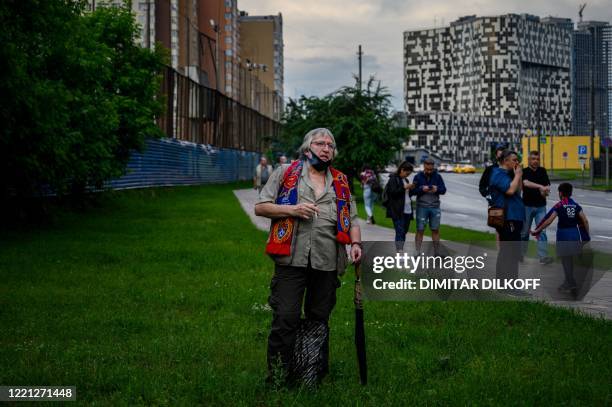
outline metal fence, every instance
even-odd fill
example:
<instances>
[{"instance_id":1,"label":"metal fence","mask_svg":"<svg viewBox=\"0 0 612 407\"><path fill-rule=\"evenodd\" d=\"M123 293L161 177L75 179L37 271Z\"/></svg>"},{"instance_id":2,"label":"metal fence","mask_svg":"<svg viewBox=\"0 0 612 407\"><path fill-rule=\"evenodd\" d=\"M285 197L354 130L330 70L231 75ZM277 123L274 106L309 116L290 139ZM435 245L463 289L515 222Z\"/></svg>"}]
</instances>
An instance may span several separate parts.
<instances>
[{"instance_id":1,"label":"metal fence","mask_svg":"<svg viewBox=\"0 0 612 407\"><path fill-rule=\"evenodd\" d=\"M169 67L164 72L162 87L162 93L166 99L166 112L158 121L160 127L168 137L200 144L214 145L219 148L227 148L253 152L265 150L270 141L278 136L280 132L280 123L264 115L259 112L232 99L215 90L199 84Z\"/></svg>"},{"instance_id":2,"label":"metal fence","mask_svg":"<svg viewBox=\"0 0 612 407\"><path fill-rule=\"evenodd\" d=\"M146 140L146 147L143 153L133 152L131 156L124 176L106 183L108 187L115 189L137 188L159 186L187 185L228 182L252 179L261 152L265 150L271 139L280 133L280 123L214 90L199 84L169 67L164 72L161 92L166 101L166 110L163 116L158 119L158 124L167 137L159 140L153 139Z\"/></svg>"}]
</instances>

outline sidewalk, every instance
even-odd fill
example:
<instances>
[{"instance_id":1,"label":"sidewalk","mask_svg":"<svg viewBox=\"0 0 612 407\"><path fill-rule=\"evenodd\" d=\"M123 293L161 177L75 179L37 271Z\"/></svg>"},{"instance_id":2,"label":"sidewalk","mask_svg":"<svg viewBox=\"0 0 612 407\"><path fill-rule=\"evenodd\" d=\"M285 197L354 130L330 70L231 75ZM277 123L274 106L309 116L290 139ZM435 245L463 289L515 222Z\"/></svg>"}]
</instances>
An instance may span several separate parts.
<instances>
[{"instance_id":1,"label":"sidewalk","mask_svg":"<svg viewBox=\"0 0 612 407\"><path fill-rule=\"evenodd\" d=\"M603 272L603 276L594 285L582 301L555 301L545 300L550 304L576 309L593 316L612 319L612 272ZM266 218L255 216L254 207L258 195L254 189L234 190L236 197L247 214L258 229L265 231L269 231L270 220ZM374 225L369 225L359 218L363 241L393 241L395 235L392 229ZM521 268L521 277L533 275L540 271L542 267L536 259L526 259ZM445 241L443 245L458 252L465 252L469 251L468 245L460 243ZM409 234L406 239L410 241L414 238L414 234ZM543 299L532 298L539 301Z\"/></svg>"}]
</instances>

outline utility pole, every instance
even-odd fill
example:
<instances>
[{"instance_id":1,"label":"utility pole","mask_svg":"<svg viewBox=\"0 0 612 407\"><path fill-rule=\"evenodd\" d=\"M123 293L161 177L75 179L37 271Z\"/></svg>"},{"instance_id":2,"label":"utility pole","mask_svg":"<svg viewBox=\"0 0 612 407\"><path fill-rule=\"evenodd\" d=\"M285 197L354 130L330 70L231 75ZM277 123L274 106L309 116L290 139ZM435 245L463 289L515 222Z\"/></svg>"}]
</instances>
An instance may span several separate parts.
<instances>
[{"instance_id":1,"label":"utility pole","mask_svg":"<svg viewBox=\"0 0 612 407\"><path fill-rule=\"evenodd\" d=\"M358 54L357 52L358 58L358 65L359 69L358 78L358 88L361 92L362 86L362 55L363 57L362 47L360 44L358 47Z\"/></svg>"},{"instance_id":2,"label":"utility pole","mask_svg":"<svg viewBox=\"0 0 612 407\"><path fill-rule=\"evenodd\" d=\"M590 95L591 107L590 111L591 115L591 119L590 122L591 126L589 158L589 163L590 185L593 186L594 184L594 148L595 126L595 65L596 61L595 54L596 51L595 48L596 43L595 38L595 31L594 27L589 27L592 36L591 39L591 67L590 71L591 75L590 86Z\"/></svg>"}]
</instances>

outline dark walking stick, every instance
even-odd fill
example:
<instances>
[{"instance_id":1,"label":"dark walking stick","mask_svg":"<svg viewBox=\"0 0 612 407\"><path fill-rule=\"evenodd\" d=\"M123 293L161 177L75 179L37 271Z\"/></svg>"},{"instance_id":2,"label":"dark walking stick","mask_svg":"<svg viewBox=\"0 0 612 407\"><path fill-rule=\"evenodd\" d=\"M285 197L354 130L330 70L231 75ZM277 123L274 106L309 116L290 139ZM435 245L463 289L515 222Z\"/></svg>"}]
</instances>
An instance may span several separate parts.
<instances>
[{"instance_id":1,"label":"dark walking stick","mask_svg":"<svg viewBox=\"0 0 612 407\"><path fill-rule=\"evenodd\" d=\"M366 350L365 337L364 318L362 298L361 279L361 273L360 264L355 264L355 278L356 276L355 285L354 297L355 311L355 342L359 369L360 381L362 385L367 385L367 371Z\"/></svg>"}]
</instances>

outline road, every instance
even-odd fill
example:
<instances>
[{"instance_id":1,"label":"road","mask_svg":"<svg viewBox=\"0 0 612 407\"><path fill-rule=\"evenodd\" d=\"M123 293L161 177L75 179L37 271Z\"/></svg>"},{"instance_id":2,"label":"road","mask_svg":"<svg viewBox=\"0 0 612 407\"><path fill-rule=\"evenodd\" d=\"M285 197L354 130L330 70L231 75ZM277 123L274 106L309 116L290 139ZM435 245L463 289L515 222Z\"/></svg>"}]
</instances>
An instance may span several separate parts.
<instances>
[{"instance_id":1,"label":"road","mask_svg":"<svg viewBox=\"0 0 612 407\"><path fill-rule=\"evenodd\" d=\"M492 232L491 228L486 225L487 211L486 200L482 198L478 190L478 184L481 174L464 174L442 173L448 192L441 198L442 218L442 223L474 230ZM592 239L603 242L609 241L612 246L612 193L593 191L575 188L573 194L574 199L582 206L589 220ZM553 183L547 205L547 209L558 201L557 188L559 183ZM547 229L549 240L553 240L556 233L556 222Z\"/></svg>"}]
</instances>

